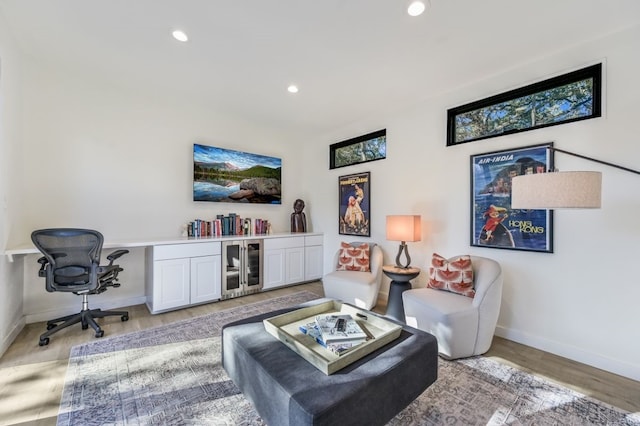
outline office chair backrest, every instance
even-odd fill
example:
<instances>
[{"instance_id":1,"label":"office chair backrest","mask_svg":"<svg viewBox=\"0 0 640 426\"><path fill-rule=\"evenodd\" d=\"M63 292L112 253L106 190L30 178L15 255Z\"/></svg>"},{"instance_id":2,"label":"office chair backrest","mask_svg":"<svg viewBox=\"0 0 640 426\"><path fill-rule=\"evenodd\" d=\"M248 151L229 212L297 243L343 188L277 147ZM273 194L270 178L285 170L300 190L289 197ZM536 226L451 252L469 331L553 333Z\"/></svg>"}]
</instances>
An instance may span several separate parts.
<instances>
[{"instance_id":1,"label":"office chair backrest","mask_svg":"<svg viewBox=\"0 0 640 426\"><path fill-rule=\"evenodd\" d=\"M46 277L46 288L48 292L59 291L71 292L96 290L98 284L97 276L103 242L103 235L96 230L68 228L54 228L34 231L31 236L33 243L42 253L46 259L39 273L40 276Z\"/></svg>"}]
</instances>

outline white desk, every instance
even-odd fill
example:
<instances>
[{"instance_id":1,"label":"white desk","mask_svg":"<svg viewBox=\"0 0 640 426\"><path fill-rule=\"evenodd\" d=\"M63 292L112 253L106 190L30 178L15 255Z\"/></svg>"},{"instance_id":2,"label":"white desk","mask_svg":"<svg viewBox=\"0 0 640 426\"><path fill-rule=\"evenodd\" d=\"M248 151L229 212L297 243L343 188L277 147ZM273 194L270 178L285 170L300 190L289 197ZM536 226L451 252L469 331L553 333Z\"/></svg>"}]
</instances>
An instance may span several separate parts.
<instances>
[{"instance_id":1,"label":"white desk","mask_svg":"<svg viewBox=\"0 0 640 426\"><path fill-rule=\"evenodd\" d=\"M259 238L263 239L274 238L279 238L289 236L305 236L324 235L321 233L277 233L279 234L257 235L237 235L218 237L203 237L199 238L174 236L155 238L146 238L119 240L113 240L105 241L103 245L103 249L147 247L159 245L176 244L193 244L216 241ZM5 250L5 254L8 258L9 262L13 262L16 255L20 255L37 254L41 252L30 242L21 244Z\"/></svg>"},{"instance_id":2,"label":"white desk","mask_svg":"<svg viewBox=\"0 0 640 426\"><path fill-rule=\"evenodd\" d=\"M322 277L323 261L322 233L278 233L265 235L210 237L198 238L177 236L137 238L104 241L103 253L113 249L127 248L140 250L134 250L120 262L124 266L126 273L126 285L117 292L106 292L93 304L103 309L111 309L148 302L151 293L146 283L148 276L147 270L149 266L146 253L160 246L185 245L198 245L203 243L222 242L226 240L251 239L260 238L277 247L280 240L301 239L312 242L311 247L304 247L310 253L304 264L305 277L298 280L301 282ZM17 279L21 279L24 290L23 299L24 303L23 314L27 323L42 321L75 312L77 308L76 300L57 295L46 294L42 289L42 283L36 274L38 266L34 260L24 267ZM10 246L2 254L6 255L10 263L16 260L21 262L28 256L39 255L40 251L30 242L18 245ZM266 271L271 279L281 270L286 271L287 259L284 255L277 259L273 254L278 250L271 250ZM284 280L282 283L271 283L274 287L296 283ZM51 303L52 297L56 301ZM186 251L192 251L185 247ZM284 253L287 249L281 249ZM271 285L264 289L270 289ZM279 260L282 264L275 262Z\"/></svg>"}]
</instances>

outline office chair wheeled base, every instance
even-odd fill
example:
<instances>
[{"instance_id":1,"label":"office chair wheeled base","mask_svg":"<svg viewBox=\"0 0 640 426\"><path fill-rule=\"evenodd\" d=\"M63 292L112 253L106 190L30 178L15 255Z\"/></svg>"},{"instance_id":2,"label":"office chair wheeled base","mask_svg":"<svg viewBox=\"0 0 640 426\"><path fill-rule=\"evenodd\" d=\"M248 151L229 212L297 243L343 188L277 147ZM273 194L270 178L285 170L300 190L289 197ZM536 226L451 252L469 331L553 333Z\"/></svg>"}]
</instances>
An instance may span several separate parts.
<instances>
[{"instance_id":1,"label":"office chair wheeled base","mask_svg":"<svg viewBox=\"0 0 640 426\"><path fill-rule=\"evenodd\" d=\"M129 321L128 311L103 311L100 309L88 309L87 295L83 295L83 310L79 313L54 319L47 322L47 331L40 336L39 342L39 346L47 346L50 340L49 336L65 328L78 323L82 323L82 329L86 329L90 326L94 329L96 338L103 337L104 332L96 322L95 318L102 318L108 316L121 316L121 321Z\"/></svg>"}]
</instances>

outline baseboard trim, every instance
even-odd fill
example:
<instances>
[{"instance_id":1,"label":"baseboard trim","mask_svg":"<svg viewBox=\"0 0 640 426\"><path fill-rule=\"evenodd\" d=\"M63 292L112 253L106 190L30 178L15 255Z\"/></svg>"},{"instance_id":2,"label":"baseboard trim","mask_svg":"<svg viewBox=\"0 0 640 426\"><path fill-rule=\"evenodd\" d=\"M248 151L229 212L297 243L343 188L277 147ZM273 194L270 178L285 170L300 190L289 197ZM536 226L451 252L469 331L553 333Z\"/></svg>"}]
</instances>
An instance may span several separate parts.
<instances>
[{"instance_id":1,"label":"baseboard trim","mask_svg":"<svg viewBox=\"0 0 640 426\"><path fill-rule=\"evenodd\" d=\"M38 313L28 314L24 317L27 324L38 322L47 321L53 318L55 318L76 313L80 310L76 306L76 309L64 308L66 309L56 309ZM119 309L123 307L145 304L147 300L147 296L137 296L139 297L115 300L111 300L107 303L103 304L95 303L90 303L90 308L99 308L105 310Z\"/></svg>"},{"instance_id":2,"label":"baseboard trim","mask_svg":"<svg viewBox=\"0 0 640 426\"><path fill-rule=\"evenodd\" d=\"M497 326L495 334L500 337L556 355L625 377L633 380L640 381L640 365L635 365L588 352L576 347L507 328L501 326Z\"/></svg>"},{"instance_id":3,"label":"baseboard trim","mask_svg":"<svg viewBox=\"0 0 640 426\"><path fill-rule=\"evenodd\" d=\"M26 324L25 318L21 316L13 325L13 326L7 335L5 336L0 347L0 358L4 354L17 337L20 332L22 331Z\"/></svg>"}]
</instances>

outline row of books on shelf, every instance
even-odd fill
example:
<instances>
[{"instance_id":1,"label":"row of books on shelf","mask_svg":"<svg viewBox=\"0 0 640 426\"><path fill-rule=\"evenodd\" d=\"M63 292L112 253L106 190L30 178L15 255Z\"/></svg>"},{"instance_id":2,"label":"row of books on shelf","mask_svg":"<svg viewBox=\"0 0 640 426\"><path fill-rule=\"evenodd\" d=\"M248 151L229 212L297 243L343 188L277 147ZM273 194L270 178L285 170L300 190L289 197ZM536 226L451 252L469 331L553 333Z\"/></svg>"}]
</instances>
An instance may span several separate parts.
<instances>
[{"instance_id":1,"label":"row of books on shelf","mask_svg":"<svg viewBox=\"0 0 640 426\"><path fill-rule=\"evenodd\" d=\"M209 220L197 219L187 224L187 235L190 237L217 237L239 235L245 235L246 236L271 234L271 228L268 220L258 218L254 219L248 218L243 218L233 212L226 216L222 215L217 215L215 219Z\"/></svg>"},{"instance_id":2,"label":"row of books on shelf","mask_svg":"<svg viewBox=\"0 0 640 426\"><path fill-rule=\"evenodd\" d=\"M371 338L352 316L347 314L329 314L316 316L314 321L300 326L300 331L312 338L323 347L338 355L342 355Z\"/></svg>"}]
</instances>

